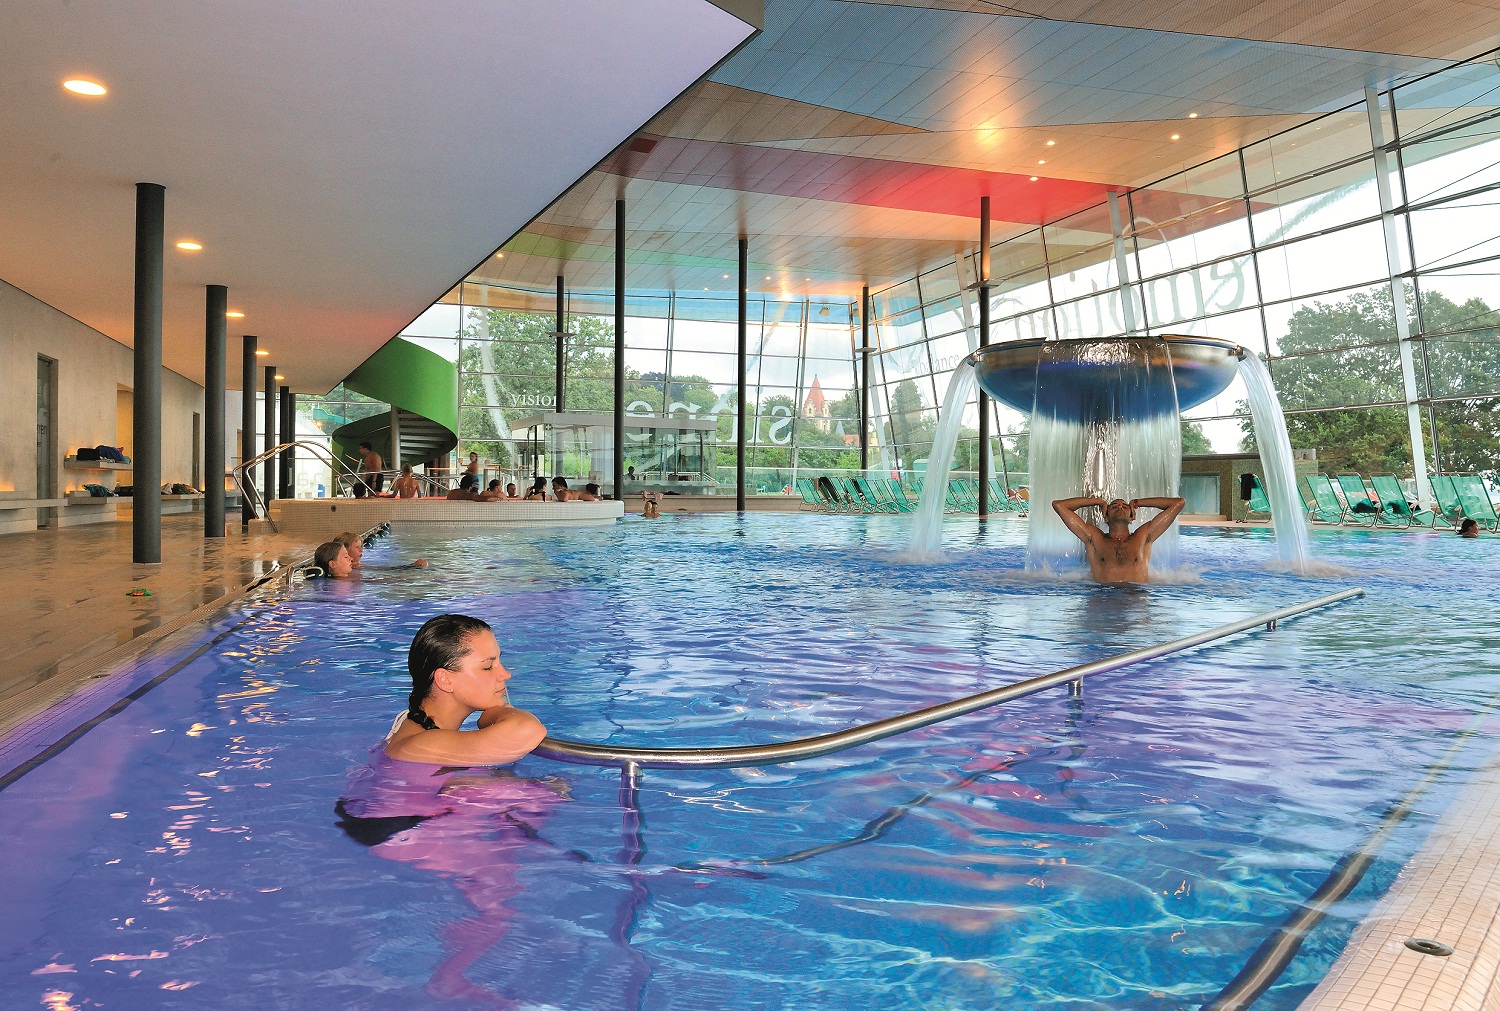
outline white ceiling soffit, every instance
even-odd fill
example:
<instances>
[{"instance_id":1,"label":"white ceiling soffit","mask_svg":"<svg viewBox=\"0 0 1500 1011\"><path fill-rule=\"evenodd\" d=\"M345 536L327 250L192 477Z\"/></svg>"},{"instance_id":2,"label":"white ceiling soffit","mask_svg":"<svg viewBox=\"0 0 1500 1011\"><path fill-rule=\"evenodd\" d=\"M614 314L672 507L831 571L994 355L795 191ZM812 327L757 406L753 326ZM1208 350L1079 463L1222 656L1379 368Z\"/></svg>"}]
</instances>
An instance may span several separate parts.
<instances>
[{"instance_id":1,"label":"white ceiling soffit","mask_svg":"<svg viewBox=\"0 0 1500 1011\"><path fill-rule=\"evenodd\" d=\"M228 284L230 307L247 315L230 323L230 387L238 388L238 336L255 333L294 390L323 393L755 30L708 0L449 0L418 4L388 0L262 0L256 4L168 0L137 4L84 0L9 0L0 14L0 277L122 342L132 344L135 183L154 182L166 186L165 365L198 381L203 377L204 285ZM62 90L63 79L94 78L110 90L104 98L84 99ZM182 238L201 242L204 250L187 255L173 247Z\"/></svg>"}]
</instances>

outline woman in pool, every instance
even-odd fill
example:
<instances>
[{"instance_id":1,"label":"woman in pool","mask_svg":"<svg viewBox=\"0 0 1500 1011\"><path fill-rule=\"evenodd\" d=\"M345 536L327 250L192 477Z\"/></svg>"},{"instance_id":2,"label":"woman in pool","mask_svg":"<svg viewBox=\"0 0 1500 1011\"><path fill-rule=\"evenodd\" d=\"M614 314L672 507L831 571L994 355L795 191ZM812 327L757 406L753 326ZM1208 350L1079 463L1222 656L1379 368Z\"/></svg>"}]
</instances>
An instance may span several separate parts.
<instances>
[{"instance_id":1,"label":"woman in pool","mask_svg":"<svg viewBox=\"0 0 1500 1011\"><path fill-rule=\"evenodd\" d=\"M545 738L545 728L533 714L510 706L505 686L511 675L500 660L500 649L490 626L480 619L447 613L428 620L418 632L409 651L408 666L413 682L408 711L398 719L384 745L386 755L396 760L451 766L481 766L510 764L530 752ZM479 713L477 729L459 729L472 714Z\"/></svg>"},{"instance_id":2,"label":"woman in pool","mask_svg":"<svg viewBox=\"0 0 1500 1011\"><path fill-rule=\"evenodd\" d=\"M470 767L511 763L531 751L546 733L537 718L508 704L504 685L509 677L490 626L477 618L448 614L426 621L415 637L407 660L413 684L409 708L335 807L343 830L378 856L433 872L452 883L475 909L475 917L455 920L438 928L443 958L435 967L427 990L436 997L477 1001L486 1007L510 1007L503 995L467 978L466 971L505 936L515 915L507 903L522 890L521 872L530 869L542 880L555 880L579 857L547 843L538 835L552 810L568 798L567 782L555 777L528 780L507 769L434 769L429 766ZM480 713L478 730L457 729L475 712Z\"/></svg>"},{"instance_id":3,"label":"woman in pool","mask_svg":"<svg viewBox=\"0 0 1500 1011\"><path fill-rule=\"evenodd\" d=\"M344 544L336 539L322 544L315 550L314 565L321 570L323 575L328 578L346 579L350 577L353 567L353 562Z\"/></svg>"}]
</instances>

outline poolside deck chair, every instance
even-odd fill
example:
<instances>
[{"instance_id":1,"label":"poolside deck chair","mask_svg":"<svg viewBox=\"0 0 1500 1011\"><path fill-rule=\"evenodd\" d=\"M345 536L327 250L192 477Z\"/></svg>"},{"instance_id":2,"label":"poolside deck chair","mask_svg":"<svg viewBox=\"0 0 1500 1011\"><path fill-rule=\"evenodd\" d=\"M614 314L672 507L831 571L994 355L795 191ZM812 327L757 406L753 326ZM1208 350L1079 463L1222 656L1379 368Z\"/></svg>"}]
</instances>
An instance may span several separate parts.
<instances>
[{"instance_id":1,"label":"poolside deck chair","mask_svg":"<svg viewBox=\"0 0 1500 1011\"><path fill-rule=\"evenodd\" d=\"M870 512L885 513L895 513L900 511L896 503L874 487L873 483L864 478L847 478L864 499Z\"/></svg>"},{"instance_id":2,"label":"poolside deck chair","mask_svg":"<svg viewBox=\"0 0 1500 1011\"><path fill-rule=\"evenodd\" d=\"M988 483L990 498L990 508L992 512L1011 512L1016 511L1016 505L1001 488L999 482L995 479L990 479Z\"/></svg>"},{"instance_id":3,"label":"poolside deck chair","mask_svg":"<svg viewBox=\"0 0 1500 1011\"><path fill-rule=\"evenodd\" d=\"M897 502L909 508L902 511L913 511L917 506L920 498L915 494L910 494L899 480L891 479L883 479L883 482L890 491L892 496Z\"/></svg>"},{"instance_id":4,"label":"poolside deck chair","mask_svg":"<svg viewBox=\"0 0 1500 1011\"><path fill-rule=\"evenodd\" d=\"M1476 520L1480 526L1493 530L1500 530L1500 516L1497 512L1481 477L1477 475L1453 475L1454 486L1457 492L1466 517Z\"/></svg>"},{"instance_id":5,"label":"poolside deck chair","mask_svg":"<svg viewBox=\"0 0 1500 1011\"><path fill-rule=\"evenodd\" d=\"M858 479L868 487L877 501L889 507L887 511L903 513L912 511L915 507L905 497L898 487L888 479L872 478Z\"/></svg>"},{"instance_id":6,"label":"poolside deck chair","mask_svg":"<svg viewBox=\"0 0 1500 1011\"><path fill-rule=\"evenodd\" d=\"M1378 500L1379 496L1367 488L1362 476L1355 474L1341 474L1336 477L1338 487L1344 500L1344 513L1346 520L1366 526L1374 526L1381 522L1383 507Z\"/></svg>"},{"instance_id":7,"label":"poolside deck chair","mask_svg":"<svg viewBox=\"0 0 1500 1011\"><path fill-rule=\"evenodd\" d=\"M977 500L973 499L971 492L966 482L961 479L955 478L949 480L947 502L957 512L977 512Z\"/></svg>"},{"instance_id":8,"label":"poolside deck chair","mask_svg":"<svg viewBox=\"0 0 1500 1011\"><path fill-rule=\"evenodd\" d=\"M1452 526L1457 526L1464 517L1464 510L1452 475L1433 474L1429 480L1437 502L1439 515Z\"/></svg>"},{"instance_id":9,"label":"poolside deck chair","mask_svg":"<svg viewBox=\"0 0 1500 1011\"><path fill-rule=\"evenodd\" d=\"M1419 508L1413 508L1407 501L1405 492L1397 478L1392 475L1372 476L1371 481L1386 510L1406 520L1406 525L1418 524L1435 528L1437 522L1448 522L1437 513Z\"/></svg>"},{"instance_id":10,"label":"poolside deck chair","mask_svg":"<svg viewBox=\"0 0 1500 1011\"><path fill-rule=\"evenodd\" d=\"M1251 474L1252 481L1247 509L1247 513L1271 516L1272 510L1268 495L1258 476Z\"/></svg>"},{"instance_id":11,"label":"poolside deck chair","mask_svg":"<svg viewBox=\"0 0 1500 1011\"><path fill-rule=\"evenodd\" d=\"M1304 475L1302 480L1311 498L1304 501L1308 506L1308 516L1312 521L1328 524L1342 524L1344 520L1344 506L1335 492L1333 484L1326 474Z\"/></svg>"},{"instance_id":12,"label":"poolside deck chair","mask_svg":"<svg viewBox=\"0 0 1500 1011\"><path fill-rule=\"evenodd\" d=\"M803 504L811 507L815 510L821 512L829 512L829 508L817 491L811 479L801 478L796 480L795 487L803 500Z\"/></svg>"}]
</instances>

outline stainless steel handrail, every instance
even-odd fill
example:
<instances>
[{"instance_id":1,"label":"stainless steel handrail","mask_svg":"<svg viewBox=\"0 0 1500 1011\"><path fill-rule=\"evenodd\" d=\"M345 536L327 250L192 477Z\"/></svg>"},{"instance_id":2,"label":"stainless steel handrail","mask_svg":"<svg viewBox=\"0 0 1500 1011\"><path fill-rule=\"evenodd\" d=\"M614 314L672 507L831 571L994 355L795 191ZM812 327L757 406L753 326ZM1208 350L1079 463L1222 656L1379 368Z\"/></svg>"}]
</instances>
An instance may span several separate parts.
<instances>
[{"instance_id":1,"label":"stainless steel handrail","mask_svg":"<svg viewBox=\"0 0 1500 1011\"><path fill-rule=\"evenodd\" d=\"M635 748L585 743L548 737L533 751L535 755L566 763L621 768L729 768L783 763L820 757L917 729L998 704L1013 701L1071 681L1077 694L1084 677L1139 663L1262 626L1272 631L1280 620L1366 594L1362 588L1352 588L1157 645L1101 659L859 727L789 742L717 748Z\"/></svg>"},{"instance_id":2,"label":"stainless steel handrail","mask_svg":"<svg viewBox=\"0 0 1500 1011\"><path fill-rule=\"evenodd\" d=\"M232 468L231 475L241 495L250 503L252 511L257 517L269 519L269 513L264 499L254 482L244 480L249 469L260 465L291 449L300 448L308 450L313 456L329 466L334 483L334 491L338 490L340 481L358 480L356 472L344 465L324 446L318 443L298 440L277 445Z\"/></svg>"}]
</instances>

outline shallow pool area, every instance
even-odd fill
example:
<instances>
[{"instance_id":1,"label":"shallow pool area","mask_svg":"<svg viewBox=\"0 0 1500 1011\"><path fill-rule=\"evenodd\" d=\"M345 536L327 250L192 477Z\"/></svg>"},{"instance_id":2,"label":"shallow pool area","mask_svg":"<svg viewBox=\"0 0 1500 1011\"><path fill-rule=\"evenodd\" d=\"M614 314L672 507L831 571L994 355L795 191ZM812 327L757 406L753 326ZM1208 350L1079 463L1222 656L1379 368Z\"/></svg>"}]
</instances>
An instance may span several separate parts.
<instances>
[{"instance_id":1,"label":"shallow pool area","mask_svg":"<svg viewBox=\"0 0 1500 1011\"><path fill-rule=\"evenodd\" d=\"M1441 534L1319 531L1313 550L1342 573L1311 578L1276 572L1266 530L1184 528L1177 581L1128 590L1026 572L1024 523L948 520L944 560L926 565L905 559L906 517L734 514L627 519L611 528L441 536L397 532L371 546L357 581L302 583L242 600L191 642L157 652L128 674L140 691L66 746L9 775L0 794L0 879L11 913L0 925L0 1000L5 1007L1034 1008L1194 1009L1220 992L1269 933L1437 762L1439 777L1356 890L1314 934L1258 1008L1296 1008L1473 769L1489 760L1500 631L1491 545ZM620 802L620 773L527 757L509 769L443 772L373 760L372 751L406 703L406 647L434 613L463 612L490 621L505 652L513 703L536 713L557 738L657 748L751 744L824 734L1227 623L1356 584L1368 597L1086 682L1081 700L1060 689L822 759L749 769L643 771L637 820Z\"/></svg>"}]
</instances>

